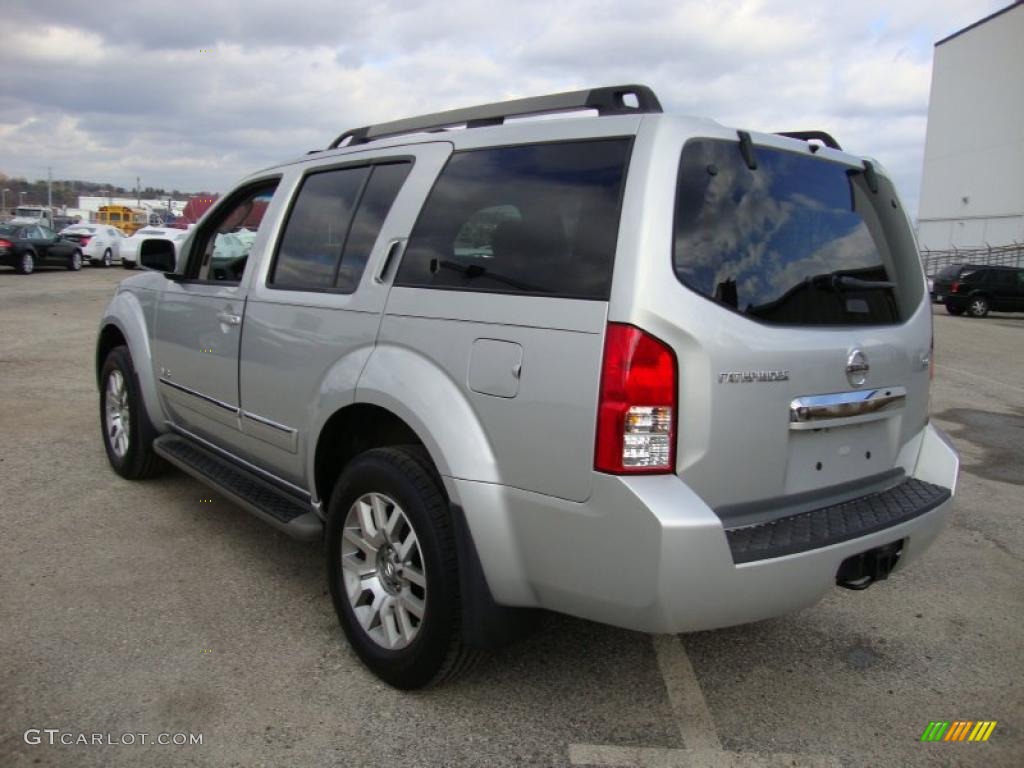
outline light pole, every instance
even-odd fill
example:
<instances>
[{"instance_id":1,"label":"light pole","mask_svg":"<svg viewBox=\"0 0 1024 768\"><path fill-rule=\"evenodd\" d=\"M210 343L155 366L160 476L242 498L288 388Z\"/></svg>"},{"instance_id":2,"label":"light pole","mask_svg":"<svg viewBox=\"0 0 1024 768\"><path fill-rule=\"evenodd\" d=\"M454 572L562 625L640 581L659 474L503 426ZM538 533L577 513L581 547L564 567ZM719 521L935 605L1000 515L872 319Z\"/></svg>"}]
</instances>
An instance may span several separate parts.
<instances>
[{"instance_id":1,"label":"light pole","mask_svg":"<svg viewBox=\"0 0 1024 768\"><path fill-rule=\"evenodd\" d=\"M2 204L0 204L0 210L6 211L6 194L12 191L8 188L4 188L0 193L0 199L2 199Z\"/></svg>"},{"instance_id":2,"label":"light pole","mask_svg":"<svg viewBox=\"0 0 1024 768\"><path fill-rule=\"evenodd\" d=\"M24 204L24 200L26 193L25 191L19 191L19 206L23 206Z\"/></svg>"}]
</instances>

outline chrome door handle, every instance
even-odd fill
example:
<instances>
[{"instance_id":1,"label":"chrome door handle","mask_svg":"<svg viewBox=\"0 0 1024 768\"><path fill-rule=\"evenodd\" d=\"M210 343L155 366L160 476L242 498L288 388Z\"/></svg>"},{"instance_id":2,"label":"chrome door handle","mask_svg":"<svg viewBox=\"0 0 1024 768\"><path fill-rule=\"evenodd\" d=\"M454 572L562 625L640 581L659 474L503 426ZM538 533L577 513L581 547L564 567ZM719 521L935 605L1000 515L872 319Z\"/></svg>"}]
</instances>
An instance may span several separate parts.
<instances>
[{"instance_id":1,"label":"chrome door handle","mask_svg":"<svg viewBox=\"0 0 1024 768\"><path fill-rule=\"evenodd\" d=\"M240 325L242 320L241 316L226 312L220 312L217 316L221 323L234 326Z\"/></svg>"}]
</instances>

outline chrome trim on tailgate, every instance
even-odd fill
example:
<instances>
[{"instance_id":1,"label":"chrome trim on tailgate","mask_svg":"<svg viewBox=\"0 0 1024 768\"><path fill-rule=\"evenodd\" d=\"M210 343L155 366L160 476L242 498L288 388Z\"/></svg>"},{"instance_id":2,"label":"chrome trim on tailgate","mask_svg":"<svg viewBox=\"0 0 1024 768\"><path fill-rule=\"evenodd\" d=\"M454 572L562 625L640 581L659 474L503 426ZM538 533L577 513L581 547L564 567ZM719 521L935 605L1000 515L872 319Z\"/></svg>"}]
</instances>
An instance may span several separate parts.
<instances>
[{"instance_id":1,"label":"chrome trim on tailgate","mask_svg":"<svg viewBox=\"0 0 1024 768\"><path fill-rule=\"evenodd\" d=\"M793 399L790 405L790 429L797 430L817 429L833 425L837 426L887 418L892 412L901 408L906 401L906 390L902 385L871 390L844 392L820 395L804 396Z\"/></svg>"}]
</instances>

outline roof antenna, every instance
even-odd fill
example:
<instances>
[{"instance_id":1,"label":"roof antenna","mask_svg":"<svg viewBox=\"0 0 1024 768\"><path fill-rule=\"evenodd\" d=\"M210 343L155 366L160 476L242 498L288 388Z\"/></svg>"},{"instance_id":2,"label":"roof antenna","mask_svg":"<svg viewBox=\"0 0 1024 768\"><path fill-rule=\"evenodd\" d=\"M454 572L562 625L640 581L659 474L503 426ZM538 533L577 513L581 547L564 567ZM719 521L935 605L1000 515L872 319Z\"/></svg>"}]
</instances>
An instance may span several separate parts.
<instances>
[{"instance_id":1,"label":"roof antenna","mask_svg":"<svg viewBox=\"0 0 1024 768\"><path fill-rule=\"evenodd\" d=\"M756 170L758 166L750 134L746 131L736 131L739 138L739 146L740 152L747 166L751 170Z\"/></svg>"}]
</instances>

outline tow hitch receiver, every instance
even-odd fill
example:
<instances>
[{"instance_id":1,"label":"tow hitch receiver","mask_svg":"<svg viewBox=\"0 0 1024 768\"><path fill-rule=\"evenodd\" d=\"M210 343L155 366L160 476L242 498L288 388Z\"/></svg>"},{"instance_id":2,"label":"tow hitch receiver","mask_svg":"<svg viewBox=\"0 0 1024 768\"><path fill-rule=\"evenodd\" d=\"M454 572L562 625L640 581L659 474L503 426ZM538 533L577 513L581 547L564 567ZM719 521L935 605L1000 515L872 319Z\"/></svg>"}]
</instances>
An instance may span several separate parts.
<instances>
[{"instance_id":1,"label":"tow hitch receiver","mask_svg":"<svg viewBox=\"0 0 1024 768\"><path fill-rule=\"evenodd\" d=\"M876 581L886 579L895 566L902 552L903 546L903 539L895 542L871 549L850 557L843 561L838 570L836 577L837 586L854 590L863 590Z\"/></svg>"}]
</instances>

